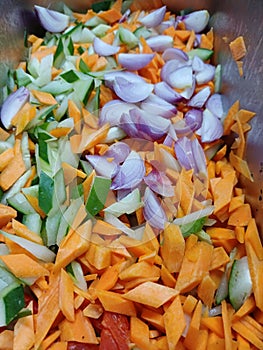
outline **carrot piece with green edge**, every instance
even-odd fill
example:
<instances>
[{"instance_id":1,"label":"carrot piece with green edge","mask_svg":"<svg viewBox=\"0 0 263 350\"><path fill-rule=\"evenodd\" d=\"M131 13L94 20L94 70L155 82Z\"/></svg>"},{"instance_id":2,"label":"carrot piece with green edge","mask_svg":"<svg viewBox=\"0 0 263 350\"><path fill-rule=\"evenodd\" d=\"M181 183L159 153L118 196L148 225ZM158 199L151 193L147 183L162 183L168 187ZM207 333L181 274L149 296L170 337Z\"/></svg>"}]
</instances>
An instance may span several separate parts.
<instances>
[{"instance_id":1,"label":"carrot piece with green edge","mask_svg":"<svg viewBox=\"0 0 263 350\"><path fill-rule=\"evenodd\" d=\"M34 329L33 308L33 303L32 301L28 304L27 309L32 313L29 315L18 319L14 327L14 335L13 346L13 350L26 350L30 349L35 346L34 345L35 337Z\"/></svg>"},{"instance_id":2,"label":"carrot piece with green edge","mask_svg":"<svg viewBox=\"0 0 263 350\"><path fill-rule=\"evenodd\" d=\"M36 233L27 228L28 227L17 220L13 218L12 221L12 227L16 235L20 237L24 238L36 243L43 245L43 241L41 237Z\"/></svg>"},{"instance_id":3,"label":"carrot piece with green edge","mask_svg":"<svg viewBox=\"0 0 263 350\"><path fill-rule=\"evenodd\" d=\"M161 255L164 264L170 272L170 273L179 272L183 260L185 249L185 241L180 229L179 226L171 223L164 228L162 239L162 244L160 250ZM174 258L176 255L176 259Z\"/></svg>"},{"instance_id":4,"label":"carrot piece with green edge","mask_svg":"<svg viewBox=\"0 0 263 350\"><path fill-rule=\"evenodd\" d=\"M212 245L202 241L203 242L198 242L191 247L186 249L182 264L177 280L176 284L175 289L181 293L184 293L190 291L200 283L203 278L209 270L210 265L212 257L213 249Z\"/></svg>"},{"instance_id":5,"label":"carrot piece with green edge","mask_svg":"<svg viewBox=\"0 0 263 350\"><path fill-rule=\"evenodd\" d=\"M139 303L157 308L164 304L175 297L179 293L172 288L164 286L154 282L149 281L141 284L124 294L123 297L129 300Z\"/></svg>"},{"instance_id":6,"label":"carrot piece with green edge","mask_svg":"<svg viewBox=\"0 0 263 350\"><path fill-rule=\"evenodd\" d=\"M259 260L263 260L263 248L259 234L256 222L254 218L252 218L248 223L248 225L245 234L245 241L250 243L252 246Z\"/></svg>"},{"instance_id":7,"label":"carrot piece with green edge","mask_svg":"<svg viewBox=\"0 0 263 350\"><path fill-rule=\"evenodd\" d=\"M65 319L59 323L59 330L61 331L60 338L63 341L73 341L83 343L94 344L98 344L99 342L96 336L96 334L91 322L88 317L84 316L82 310L77 310L76 312L74 321L70 321Z\"/></svg>"},{"instance_id":8,"label":"carrot piece with green edge","mask_svg":"<svg viewBox=\"0 0 263 350\"><path fill-rule=\"evenodd\" d=\"M86 252L88 248L90 243L89 239L91 234L92 225L90 220L85 222L85 223L73 230L67 235L64 238L61 242L57 253L55 262L54 267L54 271L58 271L60 269L65 267L79 256Z\"/></svg>"},{"instance_id":9,"label":"carrot piece with green edge","mask_svg":"<svg viewBox=\"0 0 263 350\"><path fill-rule=\"evenodd\" d=\"M8 255L2 255L0 258L8 268L16 277L21 278L25 278L29 277L38 278L42 276L47 276L49 275L49 271L42 265L25 254L10 254Z\"/></svg>"},{"instance_id":10,"label":"carrot piece with green edge","mask_svg":"<svg viewBox=\"0 0 263 350\"><path fill-rule=\"evenodd\" d=\"M73 281L72 279L64 269L61 269L60 273L59 290L59 305L60 309L67 320L73 322L75 318L74 303L74 292Z\"/></svg>"},{"instance_id":11,"label":"carrot piece with green edge","mask_svg":"<svg viewBox=\"0 0 263 350\"><path fill-rule=\"evenodd\" d=\"M177 296L176 296L172 302L166 310L163 316L166 334L169 349L175 349L179 340L181 337L186 326L186 323L184 313L179 295Z\"/></svg>"},{"instance_id":12,"label":"carrot piece with green edge","mask_svg":"<svg viewBox=\"0 0 263 350\"><path fill-rule=\"evenodd\" d=\"M137 312L133 302L129 300L126 299L123 295L110 291L100 290L96 290L96 294L102 305L105 310L110 312L114 312L125 315L130 316L136 316Z\"/></svg>"}]
</instances>

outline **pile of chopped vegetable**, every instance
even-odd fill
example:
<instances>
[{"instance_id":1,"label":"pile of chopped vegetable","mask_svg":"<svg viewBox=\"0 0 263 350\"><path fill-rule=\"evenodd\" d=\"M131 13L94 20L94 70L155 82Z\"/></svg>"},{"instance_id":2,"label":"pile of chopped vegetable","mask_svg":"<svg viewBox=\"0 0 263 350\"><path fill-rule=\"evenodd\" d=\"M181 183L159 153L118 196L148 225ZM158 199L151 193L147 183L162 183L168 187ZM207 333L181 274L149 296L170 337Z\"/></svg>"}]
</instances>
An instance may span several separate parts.
<instances>
[{"instance_id":1,"label":"pile of chopped vegetable","mask_svg":"<svg viewBox=\"0 0 263 350\"><path fill-rule=\"evenodd\" d=\"M99 2L84 13L73 12L65 5L63 13L35 5L35 12L46 33L43 38L32 34L27 37L27 59L9 72L8 82L4 90L6 98L1 110L0 151L0 349L20 350L135 349L145 350L154 349L211 349L263 349L263 249L257 227L239 181L241 175L253 181L247 163L244 159L246 134L250 129L249 121L255 113L241 108L238 101L225 113L220 92L220 66L213 65L213 29L208 29L209 13L205 10L174 15L159 1L153 1L151 10L140 9L138 1ZM237 60L244 56L244 41L241 55L231 42L231 49ZM236 140L228 147L223 140L231 133Z\"/></svg>"}]
</instances>

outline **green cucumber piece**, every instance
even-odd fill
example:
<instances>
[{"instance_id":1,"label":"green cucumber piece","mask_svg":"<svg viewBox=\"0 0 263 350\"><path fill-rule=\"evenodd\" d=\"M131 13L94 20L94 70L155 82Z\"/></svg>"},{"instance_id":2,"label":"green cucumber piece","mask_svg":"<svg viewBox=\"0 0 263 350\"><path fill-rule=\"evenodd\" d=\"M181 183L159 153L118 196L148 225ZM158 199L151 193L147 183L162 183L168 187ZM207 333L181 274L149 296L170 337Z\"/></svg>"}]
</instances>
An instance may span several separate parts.
<instances>
[{"instance_id":1,"label":"green cucumber piece","mask_svg":"<svg viewBox=\"0 0 263 350\"><path fill-rule=\"evenodd\" d=\"M35 212L36 213L30 213L23 216L22 223L26 226L32 231L40 235L41 231L42 224L42 220L39 214Z\"/></svg>"},{"instance_id":2,"label":"green cucumber piece","mask_svg":"<svg viewBox=\"0 0 263 350\"><path fill-rule=\"evenodd\" d=\"M39 205L45 214L48 214L49 212L52 208L53 203L54 185L54 180L43 171L40 172L39 183L39 194L38 192Z\"/></svg>"},{"instance_id":3,"label":"green cucumber piece","mask_svg":"<svg viewBox=\"0 0 263 350\"><path fill-rule=\"evenodd\" d=\"M24 293L23 286L17 282L13 282L6 287L0 291L0 326L4 326L9 324L11 321L15 319L18 314L25 306Z\"/></svg>"},{"instance_id":4,"label":"green cucumber piece","mask_svg":"<svg viewBox=\"0 0 263 350\"><path fill-rule=\"evenodd\" d=\"M229 292L229 299L231 304L235 310L238 310L243 304L247 298L251 295L252 291L252 282L249 269L247 256L245 256L240 259L236 260L233 262L229 280L228 288Z\"/></svg>"},{"instance_id":5,"label":"green cucumber piece","mask_svg":"<svg viewBox=\"0 0 263 350\"><path fill-rule=\"evenodd\" d=\"M206 217L202 217L202 218L196 220L196 221L185 224L184 224L180 226L181 232L184 237L185 238L191 235L192 234L196 234L201 231L203 227L206 220Z\"/></svg>"},{"instance_id":6,"label":"green cucumber piece","mask_svg":"<svg viewBox=\"0 0 263 350\"><path fill-rule=\"evenodd\" d=\"M8 198L7 201L8 204L18 211L23 214L29 214L36 213L35 209L33 208L26 198L23 193L19 192L17 193L11 197Z\"/></svg>"},{"instance_id":7,"label":"green cucumber piece","mask_svg":"<svg viewBox=\"0 0 263 350\"><path fill-rule=\"evenodd\" d=\"M203 48L195 48L197 49L193 49L186 53L190 59L193 59L194 56L197 56L204 61L205 61L211 58L214 52L215 51L211 50Z\"/></svg>"},{"instance_id":8,"label":"green cucumber piece","mask_svg":"<svg viewBox=\"0 0 263 350\"><path fill-rule=\"evenodd\" d=\"M93 182L86 204L86 209L89 215L92 217L99 213L104 207L107 196L110 189L111 184L111 180L110 179L99 176L95 176Z\"/></svg>"}]
</instances>

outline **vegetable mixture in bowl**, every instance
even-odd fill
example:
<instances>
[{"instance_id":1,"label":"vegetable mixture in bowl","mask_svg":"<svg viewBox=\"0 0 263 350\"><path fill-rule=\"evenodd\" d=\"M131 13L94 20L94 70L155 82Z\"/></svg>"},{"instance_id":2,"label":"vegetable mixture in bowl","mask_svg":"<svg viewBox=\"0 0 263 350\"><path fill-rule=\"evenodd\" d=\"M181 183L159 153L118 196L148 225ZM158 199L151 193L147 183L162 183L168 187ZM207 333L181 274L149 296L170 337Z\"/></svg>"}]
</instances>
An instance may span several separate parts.
<instances>
[{"instance_id":1,"label":"vegetable mixture in bowl","mask_svg":"<svg viewBox=\"0 0 263 350\"><path fill-rule=\"evenodd\" d=\"M239 180L241 176L253 181L245 156L246 134L255 114L236 101L228 111L224 110L221 92L221 65L213 64L214 44L214 30L208 26L210 15L206 9L190 12L172 13L159 1L153 1L151 10L141 10L139 1L96 2L86 12L78 13L64 5L61 12L36 5L34 9L37 19L46 32L44 38L29 33L26 39L27 58L9 72L7 84L4 89L5 99L1 109L0 150L0 349L82 350L217 349L263 349L263 249L255 221ZM240 35L228 45L242 77L242 60L246 53L244 38ZM231 146L227 140L231 134L233 139Z\"/></svg>"}]
</instances>

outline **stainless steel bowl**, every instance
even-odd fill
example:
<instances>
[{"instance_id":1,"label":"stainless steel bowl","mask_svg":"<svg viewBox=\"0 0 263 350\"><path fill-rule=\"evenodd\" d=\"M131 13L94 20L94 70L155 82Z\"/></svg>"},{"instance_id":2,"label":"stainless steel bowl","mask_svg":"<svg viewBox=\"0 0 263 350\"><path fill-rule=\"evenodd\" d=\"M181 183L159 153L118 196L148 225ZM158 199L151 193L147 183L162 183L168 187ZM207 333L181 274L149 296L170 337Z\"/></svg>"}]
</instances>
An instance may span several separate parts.
<instances>
[{"instance_id":1,"label":"stainless steel bowl","mask_svg":"<svg viewBox=\"0 0 263 350\"><path fill-rule=\"evenodd\" d=\"M256 116L252 121L252 129L248 136L246 156L254 179L253 183L242 178L242 183L246 192L246 198L250 202L261 233L263 232L263 123L263 20L263 0L257 0L208 0L162 0L171 10L176 11L186 8L195 9L208 9L211 14L210 25L214 27L215 37L215 63L221 63L223 69L222 92L224 96L225 109L239 98L242 108L256 112ZM44 0L0 0L0 85L3 86L8 69L20 60L23 56L23 36L25 27L29 32L38 32L39 28L32 13L33 4L38 4L55 8L59 6L58 1ZM244 59L244 75L240 77L236 65L231 56L228 43L239 35L243 35L248 51ZM92 0L66 0L65 2L71 7L77 10L85 8L91 4Z\"/></svg>"}]
</instances>

